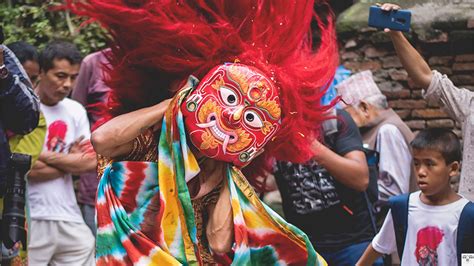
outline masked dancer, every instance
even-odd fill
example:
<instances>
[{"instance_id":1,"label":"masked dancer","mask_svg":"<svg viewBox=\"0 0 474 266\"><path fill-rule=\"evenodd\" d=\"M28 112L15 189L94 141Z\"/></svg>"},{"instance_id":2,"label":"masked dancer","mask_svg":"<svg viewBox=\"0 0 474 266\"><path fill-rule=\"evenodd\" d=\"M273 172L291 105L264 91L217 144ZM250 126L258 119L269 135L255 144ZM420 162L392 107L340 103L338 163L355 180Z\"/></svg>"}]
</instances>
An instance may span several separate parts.
<instances>
[{"instance_id":1,"label":"masked dancer","mask_svg":"<svg viewBox=\"0 0 474 266\"><path fill-rule=\"evenodd\" d=\"M315 3L327 9L326 4L313 1L261 0L229 1L155 1L89 0L69 3L69 7L78 14L99 22L111 35L110 65L105 67L110 78L105 82L112 90L107 108L109 119L93 133L92 140L95 150L102 156L101 165L102 172L97 199L97 264L102 265L207 265L211 264L236 265L325 265L324 259L316 253L309 239L302 231L288 223L260 201L254 189L263 189L263 179L257 178L275 159L303 163L314 156L309 144L318 136L325 109L319 102L336 69L338 58L332 15L318 16L314 11ZM318 44L312 44L311 23L316 26Z\"/></svg>"}]
</instances>

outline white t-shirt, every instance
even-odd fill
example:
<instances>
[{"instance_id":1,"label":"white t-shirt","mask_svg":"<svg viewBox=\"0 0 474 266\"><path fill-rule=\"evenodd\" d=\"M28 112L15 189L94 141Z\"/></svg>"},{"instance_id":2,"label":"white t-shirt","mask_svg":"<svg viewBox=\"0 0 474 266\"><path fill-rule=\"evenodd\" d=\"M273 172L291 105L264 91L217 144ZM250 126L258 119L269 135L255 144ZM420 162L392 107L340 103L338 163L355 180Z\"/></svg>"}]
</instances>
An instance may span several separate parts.
<instances>
[{"instance_id":1,"label":"white t-shirt","mask_svg":"<svg viewBox=\"0 0 474 266\"><path fill-rule=\"evenodd\" d=\"M71 174L66 174L64 177L42 182L28 181L28 193L31 219L42 220L54 220L84 223L81 213L76 201ZM83 135L86 139L90 138L90 129L86 111L82 105L75 101L66 98L54 106L48 106L41 104L41 110L47 122L47 132L43 150L65 153L68 153L71 143Z\"/></svg>"},{"instance_id":2,"label":"white t-shirt","mask_svg":"<svg viewBox=\"0 0 474 266\"><path fill-rule=\"evenodd\" d=\"M388 201L389 197L402 194L409 192L409 188L412 163L412 158L410 150L401 132L395 125L390 124L386 124L381 126L377 134L376 149L380 156L379 167L378 187L379 189L379 200Z\"/></svg>"},{"instance_id":3,"label":"white t-shirt","mask_svg":"<svg viewBox=\"0 0 474 266\"><path fill-rule=\"evenodd\" d=\"M402 257L401 265L431 265L450 266L457 265L457 257L456 241L457 229L461 212L469 200L462 198L450 204L439 206L433 206L424 204L420 199L420 190L411 194L409 199L408 222L407 234ZM391 212L389 212L383 225L380 231L374 238L372 242L372 246L377 252L385 254L390 254L397 251L394 227Z\"/></svg>"}]
</instances>

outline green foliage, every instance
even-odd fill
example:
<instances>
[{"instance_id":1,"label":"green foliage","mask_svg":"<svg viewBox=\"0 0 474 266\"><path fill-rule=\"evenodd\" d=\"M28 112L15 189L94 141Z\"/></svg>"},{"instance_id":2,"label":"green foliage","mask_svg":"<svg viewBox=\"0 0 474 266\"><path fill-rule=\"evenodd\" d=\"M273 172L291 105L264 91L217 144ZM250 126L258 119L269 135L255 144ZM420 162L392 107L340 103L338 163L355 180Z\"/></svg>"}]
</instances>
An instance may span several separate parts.
<instances>
[{"instance_id":1,"label":"green foliage","mask_svg":"<svg viewBox=\"0 0 474 266\"><path fill-rule=\"evenodd\" d=\"M86 20L75 16L66 11L57 10L63 1L51 0L44 1L40 0L28 0L18 1L10 0L5 2L1 1L0 6L0 20L4 30L6 44L16 41L25 41L41 49L50 41L58 39L73 41L84 55L105 48L107 36L104 30L98 24L94 23L83 25Z\"/></svg>"}]
</instances>

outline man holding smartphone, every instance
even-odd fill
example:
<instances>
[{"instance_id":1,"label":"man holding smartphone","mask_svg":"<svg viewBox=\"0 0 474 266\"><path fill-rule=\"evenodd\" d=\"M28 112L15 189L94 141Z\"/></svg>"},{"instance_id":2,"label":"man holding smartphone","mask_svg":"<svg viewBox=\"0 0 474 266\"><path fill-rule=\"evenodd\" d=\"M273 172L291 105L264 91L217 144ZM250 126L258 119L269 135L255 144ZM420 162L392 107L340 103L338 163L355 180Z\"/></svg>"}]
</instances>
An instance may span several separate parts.
<instances>
[{"instance_id":1,"label":"man holding smartphone","mask_svg":"<svg viewBox=\"0 0 474 266\"><path fill-rule=\"evenodd\" d=\"M474 92L461 88L456 87L448 77L435 70L431 70L427 63L414 47L410 43L400 31L391 30L387 28L383 30L388 33L394 45L397 54L403 66L417 87L423 88L423 98L429 102L437 102L441 104L450 116L453 119L462 125L463 147L463 155L459 193L469 200L474 201L474 155L474 135L472 134L474 130ZM381 6L382 10L389 12L401 9L398 5L386 3Z\"/></svg>"}]
</instances>

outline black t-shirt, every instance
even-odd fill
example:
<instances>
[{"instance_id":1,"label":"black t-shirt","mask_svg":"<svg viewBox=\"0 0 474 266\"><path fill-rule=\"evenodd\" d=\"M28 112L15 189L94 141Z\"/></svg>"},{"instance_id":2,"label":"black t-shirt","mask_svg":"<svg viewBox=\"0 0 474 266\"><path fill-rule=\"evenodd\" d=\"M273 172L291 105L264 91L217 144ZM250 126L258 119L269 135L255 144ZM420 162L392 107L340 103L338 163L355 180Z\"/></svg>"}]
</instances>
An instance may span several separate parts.
<instances>
[{"instance_id":1,"label":"black t-shirt","mask_svg":"<svg viewBox=\"0 0 474 266\"><path fill-rule=\"evenodd\" d=\"M315 162L311 161L305 164L294 164L286 162L278 162L275 173L275 177L282 196L284 213L287 221L298 227L308 235L316 250L324 252L332 252L353 244L371 240L375 234L371 221L367 200L363 193L344 186L336 180L324 169ZM362 139L358 129L351 117L346 111L338 110L337 116L338 122L338 132L325 137L325 144L335 152L342 156L349 152L357 150L363 151Z\"/></svg>"}]
</instances>

